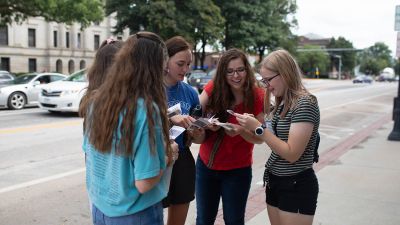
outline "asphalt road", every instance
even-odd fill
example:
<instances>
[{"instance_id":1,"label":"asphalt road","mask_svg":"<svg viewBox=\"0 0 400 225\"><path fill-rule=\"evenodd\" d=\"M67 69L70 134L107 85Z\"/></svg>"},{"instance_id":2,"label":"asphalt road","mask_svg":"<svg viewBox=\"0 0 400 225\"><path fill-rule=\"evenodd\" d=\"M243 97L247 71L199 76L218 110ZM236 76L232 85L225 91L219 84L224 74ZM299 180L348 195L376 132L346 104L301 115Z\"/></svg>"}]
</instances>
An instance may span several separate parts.
<instances>
[{"instance_id":1,"label":"asphalt road","mask_svg":"<svg viewBox=\"0 0 400 225\"><path fill-rule=\"evenodd\" d=\"M84 157L81 149L82 137L82 120L75 114L52 114L37 108L30 108L17 111L0 109L0 225L43 224L90 224L90 217L85 188ZM397 83L375 83L371 85L361 84L355 85L348 81L305 80L306 87L318 97L321 113L321 124L320 129L321 137L320 152L326 151L348 137L385 116L391 115L393 108L393 99L397 93ZM270 152L266 145L257 145L254 150L253 178L252 189L260 187L265 162ZM188 217L187 224L193 224L195 216L195 203L192 203ZM192 154L197 155L198 145L193 145Z\"/></svg>"}]
</instances>

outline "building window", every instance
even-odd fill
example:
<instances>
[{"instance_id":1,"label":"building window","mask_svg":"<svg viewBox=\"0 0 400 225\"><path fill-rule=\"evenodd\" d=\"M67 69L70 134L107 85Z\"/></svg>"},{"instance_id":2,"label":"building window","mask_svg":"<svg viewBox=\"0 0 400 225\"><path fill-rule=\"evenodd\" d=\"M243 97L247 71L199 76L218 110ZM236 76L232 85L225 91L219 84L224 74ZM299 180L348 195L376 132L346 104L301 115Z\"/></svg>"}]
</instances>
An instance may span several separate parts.
<instances>
[{"instance_id":1,"label":"building window","mask_svg":"<svg viewBox=\"0 0 400 225\"><path fill-rule=\"evenodd\" d=\"M58 47L58 31L53 31L53 45L54 47Z\"/></svg>"},{"instance_id":2,"label":"building window","mask_svg":"<svg viewBox=\"0 0 400 225\"><path fill-rule=\"evenodd\" d=\"M122 41L122 36L117 36L117 40L118 40Z\"/></svg>"},{"instance_id":3,"label":"building window","mask_svg":"<svg viewBox=\"0 0 400 225\"><path fill-rule=\"evenodd\" d=\"M31 28L29 28L28 31L28 46L31 47L36 47L36 30Z\"/></svg>"},{"instance_id":4,"label":"building window","mask_svg":"<svg viewBox=\"0 0 400 225\"><path fill-rule=\"evenodd\" d=\"M73 73L75 71L75 67L73 59L72 61L71 59L68 63L68 70L69 74Z\"/></svg>"},{"instance_id":5,"label":"building window","mask_svg":"<svg viewBox=\"0 0 400 225\"><path fill-rule=\"evenodd\" d=\"M36 72L37 70L37 63L36 58L29 58L29 66L28 71L31 72Z\"/></svg>"},{"instance_id":6,"label":"building window","mask_svg":"<svg viewBox=\"0 0 400 225\"><path fill-rule=\"evenodd\" d=\"M8 27L6 26L2 26L4 27L0 27L0 45L8 45Z\"/></svg>"},{"instance_id":7,"label":"building window","mask_svg":"<svg viewBox=\"0 0 400 225\"><path fill-rule=\"evenodd\" d=\"M69 37L70 33L68 32L66 32L66 48L69 48L70 46L70 35Z\"/></svg>"},{"instance_id":8,"label":"building window","mask_svg":"<svg viewBox=\"0 0 400 225\"><path fill-rule=\"evenodd\" d=\"M61 59L58 59L56 62L56 72L61 73L63 72L62 63Z\"/></svg>"},{"instance_id":9,"label":"building window","mask_svg":"<svg viewBox=\"0 0 400 225\"><path fill-rule=\"evenodd\" d=\"M3 70L10 71L10 58L6 57L1 57L0 66L0 70Z\"/></svg>"},{"instance_id":10,"label":"building window","mask_svg":"<svg viewBox=\"0 0 400 225\"><path fill-rule=\"evenodd\" d=\"M86 62L83 60L81 60L80 63L80 69L82 69L86 68Z\"/></svg>"},{"instance_id":11,"label":"building window","mask_svg":"<svg viewBox=\"0 0 400 225\"><path fill-rule=\"evenodd\" d=\"M81 48L81 33L77 33L77 48Z\"/></svg>"},{"instance_id":12,"label":"building window","mask_svg":"<svg viewBox=\"0 0 400 225\"><path fill-rule=\"evenodd\" d=\"M100 24L100 22L98 21L96 21L92 23L96 26L99 26Z\"/></svg>"},{"instance_id":13,"label":"building window","mask_svg":"<svg viewBox=\"0 0 400 225\"><path fill-rule=\"evenodd\" d=\"M100 44L100 35L94 35L94 50L97 50L99 48Z\"/></svg>"}]
</instances>

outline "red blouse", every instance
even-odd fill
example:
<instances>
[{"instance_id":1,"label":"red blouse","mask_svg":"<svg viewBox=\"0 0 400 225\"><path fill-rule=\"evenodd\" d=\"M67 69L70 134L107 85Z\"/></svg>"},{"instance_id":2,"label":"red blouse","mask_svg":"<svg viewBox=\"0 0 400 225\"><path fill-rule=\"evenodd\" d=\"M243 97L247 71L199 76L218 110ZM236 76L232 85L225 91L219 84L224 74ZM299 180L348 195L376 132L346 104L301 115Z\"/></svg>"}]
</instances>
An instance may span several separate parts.
<instances>
[{"instance_id":1,"label":"red blouse","mask_svg":"<svg viewBox=\"0 0 400 225\"><path fill-rule=\"evenodd\" d=\"M245 140L239 135L232 137L225 134L213 159L211 169L218 170L229 170L233 169L246 167L251 166L252 162L252 157L254 144L250 143ZM211 132L211 135L207 136L207 138L201 145L199 154L201 159L205 165L208 165L211 157L213 147L217 138L217 132ZM255 87L254 92L255 97L253 114L257 115L263 112L263 107L264 89ZM213 89L213 82L211 81L205 86L204 90L210 97ZM233 110L238 113L244 113L243 107L243 103L237 105ZM235 117L230 114L227 122L234 124L239 124Z\"/></svg>"}]
</instances>

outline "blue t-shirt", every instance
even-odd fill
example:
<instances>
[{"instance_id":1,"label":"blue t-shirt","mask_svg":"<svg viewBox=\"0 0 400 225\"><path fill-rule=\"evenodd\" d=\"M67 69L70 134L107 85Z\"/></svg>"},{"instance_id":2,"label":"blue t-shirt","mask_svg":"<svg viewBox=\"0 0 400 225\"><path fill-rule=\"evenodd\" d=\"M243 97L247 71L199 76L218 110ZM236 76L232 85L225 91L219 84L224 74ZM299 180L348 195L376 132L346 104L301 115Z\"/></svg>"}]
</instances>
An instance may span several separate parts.
<instances>
[{"instance_id":1,"label":"blue t-shirt","mask_svg":"<svg viewBox=\"0 0 400 225\"><path fill-rule=\"evenodd\" d=\"M167 87L168 107L170 107L180 103L182 112L182 115L189 115L190 109L194 108L200 104L198 95L194 88L186 83L179 81L176 85L169 87ZM175 139L175 141L178 145L180 151L184 150L184 141L183 139L184 135L182 134Z\"/></svg>"},{"instance_id":2,"label":"blue t-shirt","mask_svg":"<svg viewBox=\"0 0 400 225\"><path fill-rule=\"evenodd\" d=\"M87 135L84 136L83 149L86 155L86 181L87 189L92 203L106 215L110 217L129 215L133 214L149 207L161 201L167 194L167 186L164 176L160 182L147 192L143 194L139 193L135 186L135 180L140 180L157 176L161 169L165 169L166 165L165 158L165 149L160 119L156 116L155 136L156 144L155 155L150 152L149 130L147 120L146 109L142 99L138 99L135 125L134 148L133 146L134 155L127 157L116 155L114 147L109 154L104 154L98 151L90 144ZM119 129L121 125L123 116L121 112L118 128L114 135L113 147L115 143L115 139L119 139L121 135Z\"/></svg>"}]
</instances>

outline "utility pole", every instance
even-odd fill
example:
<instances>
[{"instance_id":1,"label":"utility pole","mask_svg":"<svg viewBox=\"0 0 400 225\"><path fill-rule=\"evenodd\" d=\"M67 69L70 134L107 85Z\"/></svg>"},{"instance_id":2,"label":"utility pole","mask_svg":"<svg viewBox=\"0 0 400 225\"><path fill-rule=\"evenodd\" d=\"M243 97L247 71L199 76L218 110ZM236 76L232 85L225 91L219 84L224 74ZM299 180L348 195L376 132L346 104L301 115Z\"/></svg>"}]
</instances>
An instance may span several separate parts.
<instances>
[{"instance_id":1,"label":"utility pole","mask_svg":"<svg viewBox=\"0 0 400 225\"><path fill-rule=\"evenodd\" d=\"M338 66L338 80L341 80L341 68L342 66L341 55L332 54L332 56L339 59Z\"/></svg>"}]
</instances>

